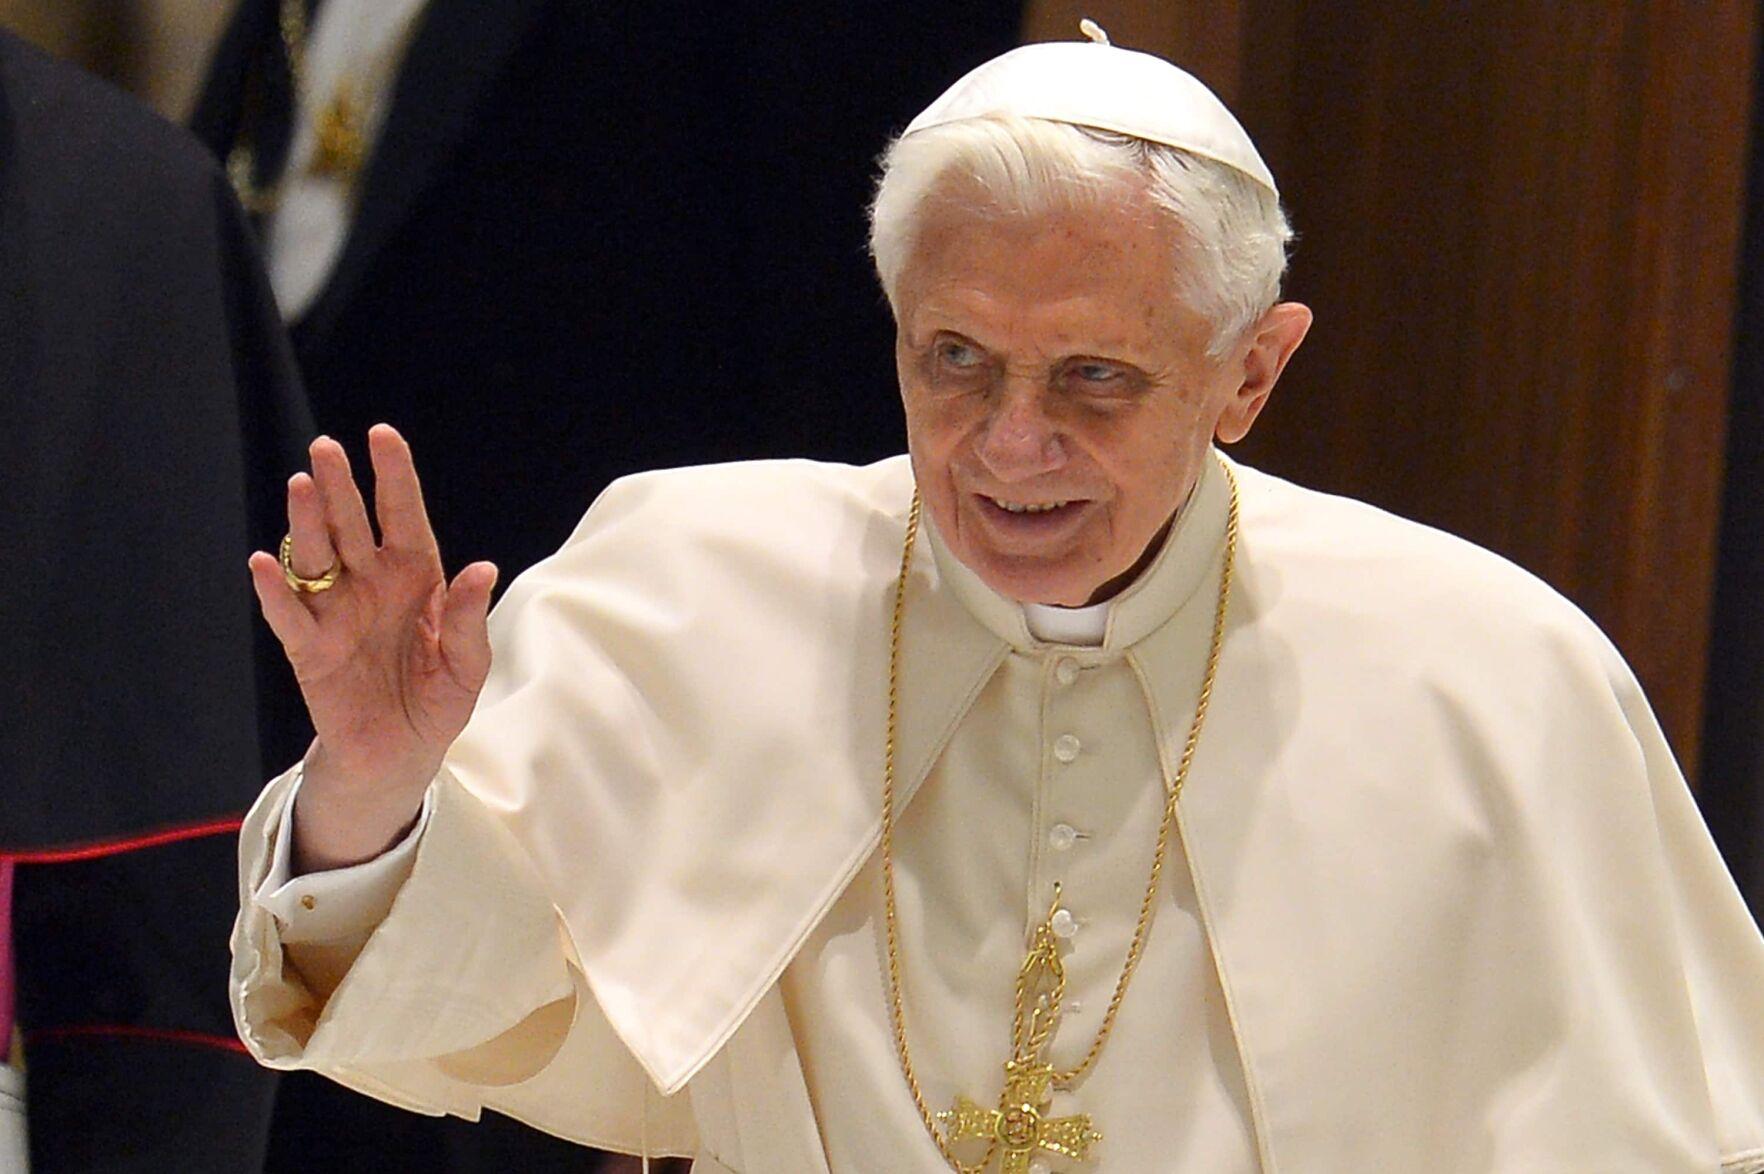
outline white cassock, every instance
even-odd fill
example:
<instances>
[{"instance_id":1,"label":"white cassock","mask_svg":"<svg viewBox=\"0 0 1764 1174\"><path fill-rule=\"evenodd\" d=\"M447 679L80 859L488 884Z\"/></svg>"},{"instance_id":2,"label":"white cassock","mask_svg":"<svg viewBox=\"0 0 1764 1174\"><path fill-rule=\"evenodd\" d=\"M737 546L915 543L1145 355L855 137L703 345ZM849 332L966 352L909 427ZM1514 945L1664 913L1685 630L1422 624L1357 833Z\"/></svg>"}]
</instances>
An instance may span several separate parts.
<instances>
[{"instance_id":1,"label":"white cassock","mask_svg":"<svg viewBox=\"0 0 1764 1174\"><path fill-rule=\"evenodd\" d=\"M1146 950L1100 1063L1053 1111L1089 1113L1105 1137L1083 1169L1107 1172L1696 1172L1764 1170L1764 942L1721 863L1634 679L1593 624L1543 584L1484 550L1369 508L1238 467L1243 525L1217 683ZM285 806L299 769L272 783L245 823L232 990L242 1038L266 1064L310 1068L410 1108L475 1116L482 1105L611 1150L697 1156L699 1172L930 1171L943 1168L900 1075L885 1003L878 833L890 611L912 481L904 457L861 468L781 461L643 474L610 487L563 550L516 581L492 618L496 664L476 714L431 792L422 834L381 862L282 884ZM908 1036L930 1108L998 1098L1027 926L1044 918L1055 880L1070 913L1068 1005L1052 1058L1069 1065L1089 1046L1121 967L1206 660L1224 549L1227 479L1210 464L1155 564L1108 608L1099 646L1050 644L924 531L908 588L903 650L897 855ZM362 925L350 924L375 883L390 886Z\"/></svg>"}]
</instances>

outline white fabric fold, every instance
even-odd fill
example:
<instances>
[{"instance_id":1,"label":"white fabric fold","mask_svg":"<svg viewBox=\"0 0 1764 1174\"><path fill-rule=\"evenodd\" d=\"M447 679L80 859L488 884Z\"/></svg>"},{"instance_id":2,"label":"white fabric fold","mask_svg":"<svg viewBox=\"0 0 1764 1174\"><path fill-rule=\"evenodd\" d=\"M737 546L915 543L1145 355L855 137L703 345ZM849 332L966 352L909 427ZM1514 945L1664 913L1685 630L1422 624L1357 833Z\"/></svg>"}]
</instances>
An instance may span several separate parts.
<instances>
[{"instance_id":1,"label":"white fabric fold","mask_svg":"<svg viewBox=\"0 0 1764 1174\"><path fill-rule=\"evenodd\" d=\"M912 484L907 461L898 458L859 470L801 462L758 463L631 477L605 492L567 545L512 584L491 623L498 667L447 763L462 784L510 827L555 895L597 1001L616 1031L665 1094L677 1091L734 1032L873 848L879 827L877 772L882 760L885 675L851 670L885 661L894 587ZM901 802L909 799L1005 648L971 622L928 556L915 562L902 657L941 669L901 700ZM735 828L752 844L791 845L792 868L780 869L773 851L747 852L718 830ZM792 536L783 547L735 538L754 526ZM657 543L653 519L666 516L670 540ZM838 553L821 560L800 557L813 550Z\"/></svg>"}]
</instances>

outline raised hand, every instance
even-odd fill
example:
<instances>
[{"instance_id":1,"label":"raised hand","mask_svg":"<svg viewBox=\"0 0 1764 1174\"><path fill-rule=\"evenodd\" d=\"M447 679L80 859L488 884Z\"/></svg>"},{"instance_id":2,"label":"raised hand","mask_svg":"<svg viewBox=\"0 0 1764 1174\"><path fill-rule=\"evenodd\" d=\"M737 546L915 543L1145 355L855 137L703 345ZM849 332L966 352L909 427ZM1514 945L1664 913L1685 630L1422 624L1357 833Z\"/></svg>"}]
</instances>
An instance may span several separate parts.
<instances>
[{"instance_id":1,"label":"raised hand","mask_svg":"<svg viewBox=\"0 0 1764 1174\"><path fill-rule=\"evenodd\" d=\"M316 732L296 808L294 854L298 872L339 866L376 856L404 833L420 807L422 793L469 717L491 664L485 617L497 570L490 562L473 562L447 583L408 446L396 430L382 423L368 432L381 541L377 543L343 446L326 437L311 445L312 472L294 475L288 486L289 556L294 575L316 587L335 566L335 583L320 592L301 591L287 580L278 555L256 551L248 563L262 611L293 667Z\"/></svg>"}]
</instances>

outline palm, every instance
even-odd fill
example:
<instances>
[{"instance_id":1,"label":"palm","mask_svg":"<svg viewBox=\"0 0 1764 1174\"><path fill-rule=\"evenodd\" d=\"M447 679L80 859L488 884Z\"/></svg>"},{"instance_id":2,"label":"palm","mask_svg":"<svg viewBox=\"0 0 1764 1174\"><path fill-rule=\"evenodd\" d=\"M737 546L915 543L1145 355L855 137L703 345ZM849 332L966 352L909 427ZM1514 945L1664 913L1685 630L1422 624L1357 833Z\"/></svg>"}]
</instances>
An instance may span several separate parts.
<instances>
[{"instance_id":1,"label":"palm","mask_svg":"<svg viewBox=\"0 0 1764 1174\"><path fill-rule=\"evenodd\" d=\"M449 743L469 714L475 682L462 680L425 629L425 608L440 580L438 567L379 568L372 576L353 576L333 591L314 641L293 660L318 736L329 745L424 745Z\"/></svg>"},{"instance_id":2,"label":"palm","mask_svg":"<svg viewBox=\"0 0 1764 1174\"><path fill-rule=\"evenodd\" d=\"M297 476L289 485L289 512L293 565L298 574L316 576L335 558L344 569L334 588L319 594L296 594L284 581L278 560L267 554L254 555L251 566L261 604L296 673L321 749L331 766L360 786L407 790L425 783L470 715L490 662L484 619L495 570L486 563L473 564L447 585L408 449L392 429L381 425L370 434L381 541L375 541L363 501L340 446L323 438L313 445L313 477Z\"/></svg>"}]
</instances>

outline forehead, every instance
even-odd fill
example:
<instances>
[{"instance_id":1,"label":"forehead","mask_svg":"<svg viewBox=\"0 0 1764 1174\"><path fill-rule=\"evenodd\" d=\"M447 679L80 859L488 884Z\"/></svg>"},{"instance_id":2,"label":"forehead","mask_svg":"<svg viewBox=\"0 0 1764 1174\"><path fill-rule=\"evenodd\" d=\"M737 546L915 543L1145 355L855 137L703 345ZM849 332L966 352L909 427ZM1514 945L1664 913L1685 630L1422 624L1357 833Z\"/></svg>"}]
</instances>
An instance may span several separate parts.
<instances>
[{"instance_id":1,"label":"forehead","mask_svg":"<svg viewBox=\"0 0 1764 1174\"><path fill-rule=\"evenodd\" d=\"M1058 207L1029 211L1005 210L987 202L942 194L927 205L899 286L899 309L903 329L973 326L1087 334L1178 332L1180 321L1193 315L1178 299L1175 267L1179 262L1179 234L1174 224L1135 193L1121 193Z\"/></svg>"}]
</instances>

